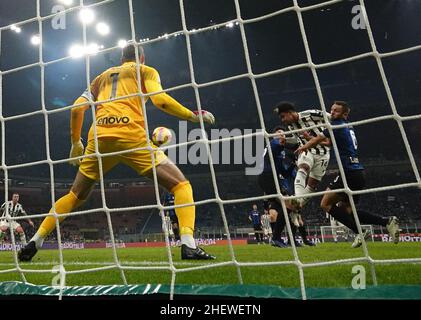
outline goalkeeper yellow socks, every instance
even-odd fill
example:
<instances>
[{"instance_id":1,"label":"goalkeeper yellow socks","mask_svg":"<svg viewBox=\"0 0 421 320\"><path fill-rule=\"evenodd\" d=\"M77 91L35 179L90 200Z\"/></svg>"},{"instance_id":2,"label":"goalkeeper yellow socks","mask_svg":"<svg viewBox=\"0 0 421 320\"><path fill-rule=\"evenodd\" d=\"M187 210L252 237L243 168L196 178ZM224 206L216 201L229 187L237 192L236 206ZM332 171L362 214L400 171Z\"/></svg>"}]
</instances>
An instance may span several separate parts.
<instances>
[{"instance_id":1,"label":"goalkeeper yellow socks","mask_svg":"<svg viewBox=\"0 0 421 320\"><path fill-rule=\"evenodd\" d=\"M55 209L57 214L68 213L72 212L75 209L81 205L84 201L77 198L77 197L71 190L69 193L58 200L55 204ZM47 216L42 223L38 230L34 236L31 240L35 242L37 248L40 248L44 239L55 229L56 225L56 218L53 216ZM64 217L59 219L60 222L64 220ZM52 208L49 213L53 212Z\"/></svg>"},{"instance_id":2,"label":"goalkeeper yellow socks","mask_svg":"<svg viewBox=\"0 0 421 320\"><path fill-rule=\"evenodd\" d=\"M174 194L174 204L177 205L192 203L193 205L184 207L176 208L175 209L179 224L181 243L186 245L191 248L196 248L196 246L193 235L194 231L195 219L195 210L192 187L189 181L184 181L175 186L170 192Z\"/></svg>"}]
</instances>

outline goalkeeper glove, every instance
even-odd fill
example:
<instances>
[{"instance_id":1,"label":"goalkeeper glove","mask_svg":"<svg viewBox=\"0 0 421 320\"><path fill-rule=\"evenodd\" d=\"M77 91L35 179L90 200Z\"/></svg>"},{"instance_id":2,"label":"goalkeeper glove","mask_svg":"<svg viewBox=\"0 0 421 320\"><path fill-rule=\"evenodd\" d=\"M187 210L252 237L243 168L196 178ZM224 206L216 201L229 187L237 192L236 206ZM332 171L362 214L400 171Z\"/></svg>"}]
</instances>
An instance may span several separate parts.
<instances>
[{"instance_id":1,"label":"goalkeeper glove","mask_svg":"<svg viewBox=\"0 0 421 320\"><path fill-rule=\"evenodd\" d=\"M215 122L215 118L212 113L208 112L209 111L202 110L201 112L203 119L203 120L205 123L214 124ZM193 111L193 115L190 121L193 122L197 123L200 122L200 118L199 113L201 111Z\"/></svg>"},{"instance_id":2,"label":"goalkeeper glove","mask_svg":"<svg viewBox=\"0 0 421 320\"><path fill-rule=\"evenodd\" d=\"M72 158L82 156L84 152L84 146L81 140L72 143L72 146L70 152L69 158ZM78 166L80 164L81 160L82 159L73 159L69 161L70 164L74 166Z\"/></svg>"}]
</instances>

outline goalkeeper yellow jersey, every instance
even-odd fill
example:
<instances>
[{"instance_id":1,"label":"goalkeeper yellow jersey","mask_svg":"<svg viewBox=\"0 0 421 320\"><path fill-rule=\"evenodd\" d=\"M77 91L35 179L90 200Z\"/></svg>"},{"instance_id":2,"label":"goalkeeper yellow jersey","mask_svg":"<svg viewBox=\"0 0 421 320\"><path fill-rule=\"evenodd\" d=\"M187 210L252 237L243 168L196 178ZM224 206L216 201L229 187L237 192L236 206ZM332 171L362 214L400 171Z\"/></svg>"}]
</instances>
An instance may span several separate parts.
<instances>
[{"instance_id":1,"label":"goalkeeper yellow jersey","mask_svg":"<svg viewBox=\"0 0 421 320\"><path fill-rule=\"evenodd\" d=\"M119 97L135 94L139 92L137 77L137 70L135 62L127 62L119 66L108 69L93 80L90 87L91 94L90 98L94 101L114 100L100 104L96 106L96 118L97 134L98 138L111 137L131 141L140 141L146 139L146 133L144 127L144 116L140 96L119 99ZM141 87L143 93L149 92L153 92L162 90L159 73L155 69L142 64L140 67ZM93 124L89 130L88 141L94 139L94 128ZM89 94L88 90L82 96L89 100ZM145 97L145 103L149 98Z\"/></svg>"}]
</instances>

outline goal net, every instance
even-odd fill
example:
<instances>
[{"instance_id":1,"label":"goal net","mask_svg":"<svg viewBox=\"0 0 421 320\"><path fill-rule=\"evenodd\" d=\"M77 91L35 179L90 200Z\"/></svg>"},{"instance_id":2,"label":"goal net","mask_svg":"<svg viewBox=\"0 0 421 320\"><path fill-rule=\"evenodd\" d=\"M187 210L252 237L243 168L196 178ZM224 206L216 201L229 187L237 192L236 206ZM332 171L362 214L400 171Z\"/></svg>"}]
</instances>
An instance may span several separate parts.
<instances>
[{"instance_id":1,"label":"goal net","mask_svg":"<svg viewBox=\"0 0 421 320\"><path fill-rule=\"evenodd\" d=\"M297 299L355 297L362 293L353 287L353 267L357 265L367 270L367 299L373 287L377 294L391 284L400 289L384 296L403 298L410 285L419 285L421 255L415 247L420 236L417 221L409 217L404 237L410 240L395 247L387 237L387 230L377 230L360 224L353 196L369 199L363 204L388 216L414 214L419 206L421 182L417 160L421 153L414 140L419 133L419 95L413 84L420 79L410 73L419 70L421 44L412 42L409 37L397 46L389 45L387 38L397 36L391 31L376 31L387 19L378 19L384 1L299 1L212 1L208 4L185 0L171 1L96 0L47 1L35 0L20 8L7 4L11 18L0 16L0 103L2 187L6 203L18 191L28 216L4 216L2 220L9 224L0 248L0 294L69 295L166 294L171 300L176 295L190 294L267 297L293 297ZM67 219L56 223L56 229L32 263L19 263L17 253L23 243L12 224L19 223L27 232L32 228L25 223L29 217L37 226L48 214L57 217L53 204L70 189L75 172L69 165L68 123L73 99L82 93L95 77L109 67L119 64L118 55L128 42L142 45L146 53L146 64L157 65L163 80L164 91L192 109L209 110L216 116L218 133L210 130L200 113L200 123L194 127L162 115L144 103L151 94L142 93L138 71L139 92L133 96L141 98L148 141L154 127L164 126L175 130L176 141L162 150L177 156L176 162L191 182L195 193L197 243L218 256L213 262L187 262L179 259L179 249L173 240L176 226L164 212L178 206L164 205L154 166L152 181L147 181L122 168L106 177L100 165L100 177L90 200L77 211L60 215ZM309 195L311 203L302 214L309 236L318 246L300 248L296 247L284 200L295 198L282 196L278 178L274 175L277 195L262 195L257 183L260 153L273 135L271 130L278 122L271 109L280 100L293 100L304 106L328 112L330 101L353 96L355 120L341 126L354 126L367 155L367 173L374 172L368 179L378 183L360 191L352 191L348 186L332 130L339 127L326 124L333 141L332 165L344 180L343 190L349 197L360 235L365 227L371 230L373 243L363 241L361 249L352 249L349 243L330 244L331 239L346 239L349 233L341 227L320 227L320 200L328 181L323 180L318 192ZM269 245L246 244L253 232L247 216L255 202L261 210L263 200L274 196L282 201L289 248L276 248ZM94 124L94 135L97 142L96 110L101 102L91 101L87 119ZM97 149L94 153L101 163L109 154L101 154ZM391 280L381 274L406 275ZM405 10L417 3L398 4ZM273 156L269 151L271 166L275 169ZM111 97L108 101L134 97ZM411 16L413 27L419 19ZM134 150L126 150L112 154L123 154ZM382 154L372 155L377 147ZM409 80L400 78L404 71Z\"/></svg>"}]
</instances>

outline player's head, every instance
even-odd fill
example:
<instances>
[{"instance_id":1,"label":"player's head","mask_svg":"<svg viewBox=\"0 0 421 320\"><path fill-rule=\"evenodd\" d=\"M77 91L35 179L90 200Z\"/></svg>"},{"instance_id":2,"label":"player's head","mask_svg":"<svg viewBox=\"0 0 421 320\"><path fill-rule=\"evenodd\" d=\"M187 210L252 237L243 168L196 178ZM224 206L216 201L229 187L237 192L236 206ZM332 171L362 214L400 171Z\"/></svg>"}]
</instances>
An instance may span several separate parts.
<instances>
[{"instance_id":1,"label":"player's head","mask_svg":"<svg viewBox=\"0 0 421 320\"><path fill-rule=\"evenodd\" d=\"M335 120L342 119L346 120L348 118L350 111L350 109L348 105L345 101L335 101L332 106L331 109L331 118Z\"/></svg>"},{"instance_id":2,"label":"player's head","mask_svg":"<svg viewBox=\"0 0 421 320\"><path fill-rule=\"evenodd\" d=\"M257 210L257 205L255 204L253 204L252 208L253 206L253 210Z\"/></svg>"},{"instance_id":3,"label":"player's head","mask_svg":"<svg viewBox=\"0 0 421 320\"><path fill-rule=\"evenodd\" d=\"M298 115L293 104L289 102L281 102L274 108L274 112L278 114L280 121L288 125L294 123L298 120Z\"/></svg>"},{"instance_id":4,"label":"player's head","mask_svg":"<svg viewBox=\"0 0 421 320\"><path fill-rule=\"evenodd\" d=\"M12 201L15 203L17 203L19 200L19 194L17 193L13 193L12 197Z\"/></svg>"},{"instance_id":5,"label":"player's head","mask_svg":"<svg viewBox=\"0 0 421 320\"><path fill-rule=\"evenodd\" d=\"M285 144L286 140L285 132L284 127L283 127L279 125L274 128L273 127L272 133L276 133L278 135L274 136L274 139L279 139L279 141L282 145Z\"/></svg>"},{"instance_id":6,"label":"player's head","mask_svg":"<svg viewBox=\"0 0 421 320\"><path fill-rule=\"evenodd\" d=\"M136 62L136 49L134 44L128 44L127 46L122 49L122 54L121 61L122 63L129 62ZM142 64L146 63L145 62L145 58L144 51L142 46L137 46L138 49L139 61Z\"/></svg>"}]
</instances>

